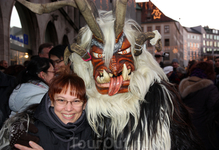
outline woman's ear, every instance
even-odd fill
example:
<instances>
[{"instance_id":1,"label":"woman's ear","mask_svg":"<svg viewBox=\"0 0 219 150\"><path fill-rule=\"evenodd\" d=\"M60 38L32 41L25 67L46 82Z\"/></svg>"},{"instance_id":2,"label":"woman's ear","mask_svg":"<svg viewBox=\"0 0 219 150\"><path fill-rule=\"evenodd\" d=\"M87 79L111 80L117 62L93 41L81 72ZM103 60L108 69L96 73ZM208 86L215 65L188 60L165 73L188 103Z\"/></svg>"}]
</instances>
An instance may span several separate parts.
<instances>
[{"instance_id":1,"label":"woman's ear","mask_svg":"<svg viewBox=\"0 0 219 150\"><path fill-rule=\"evenodd\" d=\"M87 103L84 103L83 106L83 110L85 110L86 106Z\"/></svg>"},{"instance_id":2,"label":"woman's ear","mask_svg":"<svg viewBox=\"0 0 219 150\"><path fill-rule=\"evenodd\" d=\"M51 106L54 107L54 101L51 100Z\"/></svg>"},{"instance_id":3,"label":"woman's ear","mask_svg":"<svg viewBox=\"0 0 219 150\"><path fill-rule=\"evenodd\" d=\"M39 77L44 80L45 78L45 73L42 71L38 74L38 78Z\"/></svg>"}]
</instances>

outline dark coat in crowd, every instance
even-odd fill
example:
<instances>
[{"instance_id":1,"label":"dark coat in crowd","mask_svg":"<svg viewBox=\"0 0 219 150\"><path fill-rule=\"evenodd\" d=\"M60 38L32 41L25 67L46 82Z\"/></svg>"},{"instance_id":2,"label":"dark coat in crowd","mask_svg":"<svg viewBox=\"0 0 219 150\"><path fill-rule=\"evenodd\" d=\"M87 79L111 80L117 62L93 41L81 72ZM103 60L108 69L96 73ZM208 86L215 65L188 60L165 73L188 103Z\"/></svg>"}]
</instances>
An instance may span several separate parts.
<instances>
[{"instance_id":1,"label":"dark coat in crowd","mask_svg":"<svg viewBox=\"0 0 219 150\"><path fill-rule=\"evenodd\" d=\"M183 101L187 106L191 108L192 112L192 122L196 129L200 137L206 148L207 149L213 149L213 147L209 139L209 135L210 136L216 131L209 130L207 127L207 121L210 111L214 105L219 99L219 93L216 86L214 84L211 80L207 79L202 79L198 77L194 76L186 78L182 80L179 86L179 91Z\"/></svg>"},{"instance_id":2,"label":"dark coat in crowd","mask_svg":"<svg viewBox=\"0 0 219 150\"><path fill-rule=\"evenodd\" d=\"M10 109L8 105L8 99L10 95L10 93L9 95L11 89L12 89L15 84L15 82L16 78L12 76L8 75L5 74L0 71L0 128L1 128L5 120L9 117L10 113Z\"/></svg>"}]
</instances>

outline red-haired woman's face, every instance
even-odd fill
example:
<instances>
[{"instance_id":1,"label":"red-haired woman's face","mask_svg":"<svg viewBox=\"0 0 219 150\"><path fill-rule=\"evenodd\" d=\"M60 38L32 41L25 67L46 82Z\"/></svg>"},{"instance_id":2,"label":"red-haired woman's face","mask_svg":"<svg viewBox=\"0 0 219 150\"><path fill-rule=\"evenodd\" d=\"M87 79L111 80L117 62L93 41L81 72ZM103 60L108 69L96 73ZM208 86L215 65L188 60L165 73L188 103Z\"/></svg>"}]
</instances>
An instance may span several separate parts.
<instances>
[{"instance_id":1,"label":"red-haired woman's face","mask_svg":"<svg viewBox=\"0 0 219 150\"><path fill-rule=\"evenodd\" d=\"M73 123L77 121L80 117L82 113L85 108L85 104L78 98L77 97L70 94L70 87L68 87L67 92L55 93L54 96L54 101L52 101L52 106L54 107L54 111L55 113L62 122L66 124L69 123Z\"/></svg>"}]
</instances>

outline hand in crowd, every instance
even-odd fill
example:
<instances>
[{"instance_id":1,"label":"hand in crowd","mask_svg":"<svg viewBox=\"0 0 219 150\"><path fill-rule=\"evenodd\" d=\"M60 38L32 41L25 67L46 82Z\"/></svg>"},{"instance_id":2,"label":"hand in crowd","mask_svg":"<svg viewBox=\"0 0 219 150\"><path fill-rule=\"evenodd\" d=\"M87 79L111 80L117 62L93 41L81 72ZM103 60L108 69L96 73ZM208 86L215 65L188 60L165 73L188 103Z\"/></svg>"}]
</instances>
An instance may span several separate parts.
<instances>
[{"instance_id":1,"label":"hand in crowd","mask_svg":"<svg viewBox=\"0 0 219 150\"><path fill-rule=\"evenodd\" d=\"M33 141L29 141L29 146L30 144L31 148L25 146L19 145L21 144L16 144L14 145L17 149L22 150L43 150L43 148L34 142Z\"/></svg>"}]
</instances>

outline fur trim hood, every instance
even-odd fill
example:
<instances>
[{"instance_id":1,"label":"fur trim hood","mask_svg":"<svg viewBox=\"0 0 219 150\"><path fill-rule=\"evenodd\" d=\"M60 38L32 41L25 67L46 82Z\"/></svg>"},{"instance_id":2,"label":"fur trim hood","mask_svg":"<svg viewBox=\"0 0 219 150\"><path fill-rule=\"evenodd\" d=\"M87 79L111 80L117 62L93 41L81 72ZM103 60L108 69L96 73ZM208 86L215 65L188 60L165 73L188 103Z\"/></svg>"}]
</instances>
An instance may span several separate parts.
<instances>
[{"instance_id":1,"label":"fur trim hood","mask_svg":"<svg viewBox=\"0 0 219 150\"><path fill-rule=\"evenodd\" d=\"M198 77L194 76L193 76L191 77L190 77L183 79L179 85L179 92L182 98L184 98L190 94L207 87L212 84L214 84L213 81L212 81L208 79L202 79Z\"/></svg>"}]
</instances>

